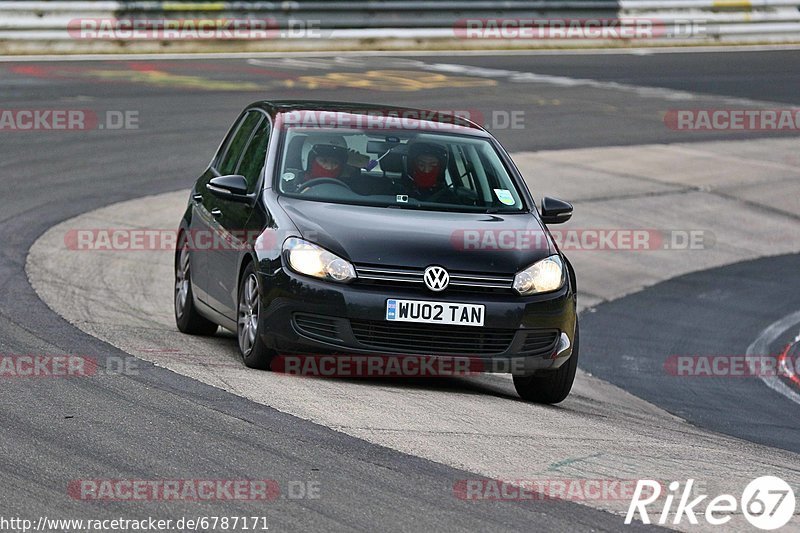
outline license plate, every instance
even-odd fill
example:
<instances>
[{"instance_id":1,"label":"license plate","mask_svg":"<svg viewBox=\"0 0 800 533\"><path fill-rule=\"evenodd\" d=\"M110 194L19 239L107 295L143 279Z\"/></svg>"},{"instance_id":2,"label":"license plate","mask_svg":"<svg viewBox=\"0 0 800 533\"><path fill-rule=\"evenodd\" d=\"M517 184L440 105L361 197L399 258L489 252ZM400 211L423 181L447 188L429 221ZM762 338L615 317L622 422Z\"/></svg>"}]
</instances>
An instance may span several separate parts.
<instances>
[{"instance_id":1,"label":"license plate","mask_svg":"<svg viewBox=\"0 0 800 533\"><path fill-rule=\"evenodd\" d=\"M387 299L386 321L396 321L443 324L474 326L483 326L484 322L485 309L484 305L426 301Z\"/></svg>"}]
</instances>

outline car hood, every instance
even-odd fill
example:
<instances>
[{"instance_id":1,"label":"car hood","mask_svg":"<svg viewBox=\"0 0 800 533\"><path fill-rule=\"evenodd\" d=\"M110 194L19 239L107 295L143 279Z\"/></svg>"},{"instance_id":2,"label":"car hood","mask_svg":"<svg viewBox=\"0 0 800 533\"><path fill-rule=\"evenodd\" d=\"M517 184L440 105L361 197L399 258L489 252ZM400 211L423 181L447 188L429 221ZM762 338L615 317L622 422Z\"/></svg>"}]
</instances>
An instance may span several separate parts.
<instances>
[{"instance_id":1,"label":"car hood","mask_svg":"<svg viewBox=\"0 0 800 533\"><path fill-rule=\"evenodd\" d=\"M279 203L306 240L313 242L357 264L420 268L432 265L440 265L455 271L513 274L542 258L555 253L555 249L537 217L529 213L511 214L488 214L454 213L350 205L295 199L282 196Z\"/></svg>"}]
</instances>

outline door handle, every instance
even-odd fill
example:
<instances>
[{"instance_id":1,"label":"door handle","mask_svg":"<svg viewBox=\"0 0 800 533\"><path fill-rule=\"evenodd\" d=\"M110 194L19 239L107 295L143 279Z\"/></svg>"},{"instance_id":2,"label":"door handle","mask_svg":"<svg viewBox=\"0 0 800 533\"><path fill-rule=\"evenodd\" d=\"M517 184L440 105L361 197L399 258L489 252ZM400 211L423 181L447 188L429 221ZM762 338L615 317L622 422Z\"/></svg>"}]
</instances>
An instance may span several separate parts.
<instances>
[{"instance_id":1,"label":"door handle","mask_svg":"<svg viewBox=\"0 0 800 533\"><path fill-rule=\"evenodd\" d=\"M222 213L220 209L219 208L215 208L211 210L211 214L215 217L218 217L222 215Z\"/></svg>"},{"instance_id":2,"label":"door handle","mask_svg":"<svg viewBox=\"0 0 800 533\"><path fill-rule=\"evenodd\" d=\"M197 193L193 195L193 200L198 203L202 202L203 198L202 194Z\"/></svg>"}]
</instances>

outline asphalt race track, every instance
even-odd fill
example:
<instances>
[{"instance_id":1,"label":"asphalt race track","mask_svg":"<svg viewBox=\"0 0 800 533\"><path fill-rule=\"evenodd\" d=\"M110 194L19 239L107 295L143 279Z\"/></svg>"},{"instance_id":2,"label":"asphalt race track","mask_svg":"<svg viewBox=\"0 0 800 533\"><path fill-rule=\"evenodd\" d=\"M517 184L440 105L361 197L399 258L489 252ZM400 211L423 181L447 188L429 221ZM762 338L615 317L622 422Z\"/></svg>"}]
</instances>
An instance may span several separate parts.
<instances>
[{"instance_id":1,"label":"asphalt race track","mask_svg":"<svg viewBox=\"0 0 800 533\"><path fill-rule=\"evenodd\" d=\"M272 98L349 100L469 111L482 117L511 152L573 150L678 143L779 143L790 154L797 132L675 132L662 118L671 108L777 108L800 104L800 51L721 53L466 56L179 59L62 62L0 61L1 109L85 109L105 118L107 112L132 112L138 126L129 129L97 128L84 131L0 131L4 209L0 217L0 354L86 354L103 362L128 357L112 336L101 341L79 325L90 316L60 316L38 297L25 270L28 251L49 229L72 218L120 202L189 189L239 110L252 100ZM400 434L395 444L282 408L284 399L262 391L263 401L176 371L168 364L138 361L136 375L101 375L86 379L3 379L0 388L0 509L4 516L81 518L265 515L272 530L469 530L616 531L624 529L619 506L558 502L464 501L454 496L454 484L496 472L472 468L470 461L439 460L439 450L407 449ZM582 316L582 369L652 404L630 398L632 420L651 409L665 422L663 410L690 423L680 427L720 433L719 440L751 457L767 452L795 488L800 484L796 453L800 452L798 404L760 379L678 378L664 371L665 358L674 354L745 354L767 327L799 310L797 240L797 158L789 155L771 163L783 176L780 208L770 209L747 199L764 217L764 226L748 229L754 236L780 230L781 250L747 250L748 256L788 254L745 262L717 260L712 269L685 267L688 273L616 299L588 293ZM319 483L321 498L280 498L272 502L94 502L74 498L67 488L77 479L275 479L285 496L290 482ZM591 412L591 405L618 394L589 376L575 395L558 407L523 411L504 381L490 377L407 387L409 395L434 393L445 403L468 392L475 403L482 396L518 415L520 427L548 425L547 418L564 417L563 434L553 436L569 447L576 413L601 425L614 422ZM91 298L92 271L51 279L67 298ZM779 351L800 332L797 320L769 342L770 354ZM231 339L220 334L205 346L231 357ZM390 384L395 410L403 411L404 384ZM503 128L511 113L523 111L523 127ZM469 434L482 421L447 420ZM659 203L659 192L643 191L642 199ZM529 443L541 455L548 441ZM343 399L355 385L342 380ZM645 437L659 439L656 423ZM346 408L336 415L346 421L352 412ZM423 415L412 410L403 414L412 420ZM93 297L116 290L105 285ZM340 407L330 402L319 407L335 411ZM526 477L512 469L505 478ZM436 425L436 410L424 415ZM693 466L701 477L707 465ZM788 391L800 390L787 380Z\"/></svg>"},{"instance_id":2,"label":"asphalt race track","mask_svg":"<svg viewBox=\"0 0 800 533\"><path fill-rule=\"evenodd\" d=\"M800 293L792 286L800 265L800 258L797 254L756 260L680 276L624 298L599 306L594 313L587 314L582 325L589 336L597 340L597 347L582 361L585 369L697 425L767 445L800 452L800 428L792 421L798 405L780 394L764 394L764 383L756 379L715 376L697 376L686 380L663 370L668 361L663 355L716 354L744 357L747 348L759 335L765 326L800 310ZM800 326L796 323L788 325L762 355L780 353L800 332ZM622 337L618 331L636 332Z\"/></svg>"}]
</instances>

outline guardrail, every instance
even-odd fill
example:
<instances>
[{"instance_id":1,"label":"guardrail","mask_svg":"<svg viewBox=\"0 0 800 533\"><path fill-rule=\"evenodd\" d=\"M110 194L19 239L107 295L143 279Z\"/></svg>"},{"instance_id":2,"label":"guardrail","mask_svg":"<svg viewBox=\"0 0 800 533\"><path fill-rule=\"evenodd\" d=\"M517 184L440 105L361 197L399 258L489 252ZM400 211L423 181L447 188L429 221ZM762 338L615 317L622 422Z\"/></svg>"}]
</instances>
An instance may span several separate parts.
<instances>
[{"instance_id":1,"label":"guardrail","mask_svg":"<svg viewBox=\"0 0 800 533\"><path fill-rule=\"evenodd\" d=\"M800 0L439 0L415 0L241 1L45 1L0 1L0 48L6 51L105 52L109 51L210 50L260 50L417 47L504 48L642 43L641 36L628 37L572 38L555 33L525 33L519 29L549 21L555 26L566 21L600 21L604 24L636 25L646 21L661 28L646 40L651 44L679 44L740 41L800 41ZM222 25L234 22L256 21L269 32L264 38L232 36L173 39L169 33L153 31L160 24L177 24L180 20ZM83 22L91 25L91 21L127 28L150 28L138 35L112 31L97 38L87 38L76 32ZM474 38L459 30L467 20L487 24L495 20L517 26L515 32L479 33Z\"/></svg>"},{"instance_id":2,"label":"guardrail","mask_svg":"<svg viewBox=\"0 0 800 533\"><path fill-rule=\"evenodd\" d=\"M694 24L698 36L714 41L758 40L763 41L800 41L800 1L796 0L620 0L619 17L658 19L670 23Z\"/></svg>"}]
</instances>

